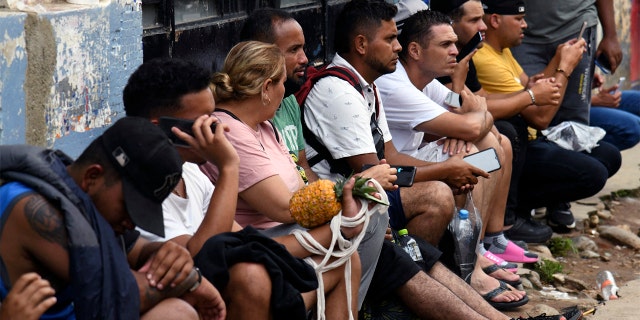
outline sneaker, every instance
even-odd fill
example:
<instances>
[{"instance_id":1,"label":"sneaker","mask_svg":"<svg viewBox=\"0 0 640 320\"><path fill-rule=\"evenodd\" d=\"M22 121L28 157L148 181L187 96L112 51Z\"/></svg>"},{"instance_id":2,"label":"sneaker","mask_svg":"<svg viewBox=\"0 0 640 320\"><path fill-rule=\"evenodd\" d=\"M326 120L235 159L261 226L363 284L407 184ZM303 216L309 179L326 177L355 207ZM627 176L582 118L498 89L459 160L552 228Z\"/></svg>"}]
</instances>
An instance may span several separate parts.
<instances>
[{"instance_id":1,"label":"sneaker","mask_svg":"<svg viewBox=\"0 0 640 320\"><path fill-rule=\"evenodd\" d=\"M568 203L563 203L556 206L551 206L547 207L547 222L552 228L555 232L562 233L567 233L571 231L570 229L575 228L575 220L571 211L570 210L571 205Z\"/></svg>"},{"instance_id":2,"label":"sneaker","mask_svg":"<svg viewBox=\"0 0 640 320\"><path fill-rule=\"evenodd\" d=\"M515 222L511 228L503 232L506 237L507 238L513 241L523 241L527 243L545 243L551 238L553 231L549 226L539 223L532 219L528 218L516 217Z\"/></svg>"}]
</instances>

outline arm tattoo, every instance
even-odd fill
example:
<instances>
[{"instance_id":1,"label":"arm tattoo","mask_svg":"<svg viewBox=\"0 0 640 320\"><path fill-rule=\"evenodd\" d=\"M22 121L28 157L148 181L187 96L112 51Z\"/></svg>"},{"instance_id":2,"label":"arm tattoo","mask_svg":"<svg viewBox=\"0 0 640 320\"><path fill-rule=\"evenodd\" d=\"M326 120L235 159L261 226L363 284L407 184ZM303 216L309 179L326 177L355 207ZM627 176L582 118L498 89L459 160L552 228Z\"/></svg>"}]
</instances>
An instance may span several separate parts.
<instances>
[{"instance_id":1,"label":"arm tattoo","mask_svg":"<svg viewBox=\"0 0 640 320\"><path fill-rule=\"evenodd\" d=\"M63 220L58 212L43 198L39 196L33 196L26 202L24 209L24 213L32 229L47 241L56 243L65 248L67 247L66 235L66 231Z\"/></svg>"}]
</instances>

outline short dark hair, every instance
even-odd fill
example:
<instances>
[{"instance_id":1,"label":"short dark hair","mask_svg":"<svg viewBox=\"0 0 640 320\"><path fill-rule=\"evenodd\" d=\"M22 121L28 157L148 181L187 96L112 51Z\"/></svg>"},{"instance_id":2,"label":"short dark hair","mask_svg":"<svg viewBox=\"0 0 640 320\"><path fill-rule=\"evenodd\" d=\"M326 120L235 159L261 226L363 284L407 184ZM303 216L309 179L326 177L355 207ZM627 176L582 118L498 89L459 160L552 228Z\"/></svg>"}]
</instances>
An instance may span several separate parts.
<instances>
[{"instance_id":1,"label":"short dark hair","mask_svg":"<svg viewBox=\"0 0 640 320\"><path fill-rule=\"evenodd\" d=\"M240 40L243 41L254 40L269 43L274 43L276 39L275 38L274 25L290 20L294 20L293 16L285 10L270 8L261 8L252 12L247 18L244 23L240 33Z\"/></svg>"},{"instance_id":2,"label":"short dark hair","mask_svg":"<svg viewBox=\"0 0 640 320\"><path fill-rule=\"evenodd\" d=\"M433 26L446 24L447 25L451 25L451 19L441 12L429 10L423 10L417 12L405 20L402 30L398 37L398 41L403 48L408 48L409 43L414 42L424 45L431 39ZM402 50L399 54L400 58L405 61L409 50Z\"/></svg>"},{"instance_id":3,"label":"short dark hair","mask_svg":"<svg viewBox=\"0 0 640 320\"><path fill-rule=\"evenodd\" d=\"M353 0L345 5L337 18L334 39L334 46L337 53L342 54L351 51L351 40L355 38L358 34L363 34L369 38L372 36L371 32L379 27L382 21L392 21L397 12L397 7L382 0Z\"/></svg>"},{"instance_id":4,"label":"short dark hair","mask_svg":"<svg viewBox=\"0 0 640 320\"><path fill-rule=\"evenodd\" d=\"M120 181L121 179L121 174L116 169L110 160L106 150L102 147L101 142L102 137L100 136L92 141L89 145L74 162L73 166L81 167L96 164L100 165L104 170L103 174L105 178L105 185L110 186Z\"/></svg>"},{"instance_id":5,"label":"short dark hair","mask_svg":"<svg viewBox=\"0 0 640 320\"><path fill-rule=\"evenodd\" d=\"M149 118L181 110L180 99L187 94L199 92L208 88L211 78L210 72L190 62L179 59L158 58L144 63L131 75L123 92L123 102L126 115Z\"/></svg>"}]
</instances>

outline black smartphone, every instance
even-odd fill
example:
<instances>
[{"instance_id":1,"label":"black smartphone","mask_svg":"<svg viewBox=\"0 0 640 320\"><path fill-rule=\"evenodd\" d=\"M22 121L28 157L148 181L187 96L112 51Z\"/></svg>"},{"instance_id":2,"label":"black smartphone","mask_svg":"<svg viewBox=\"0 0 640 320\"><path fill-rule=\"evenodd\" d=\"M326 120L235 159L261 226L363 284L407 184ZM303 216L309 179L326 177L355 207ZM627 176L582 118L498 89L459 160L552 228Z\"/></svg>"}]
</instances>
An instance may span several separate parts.
<instances>
[{"instance_id":1,"label":"black smartphone","mask_svg":"<svg viewBox=\"0 0 640 320\"><path fill-rule=\"evenodd\" d=\"M609 59L607 55L603 53L601 53L595 60L595 65L599 67L602 72L606 74L611 74L611 66L609 62Z\"/></svg>"},{"instance_id":2,"label":"black smartphone","mask_svg":"<svg viewBox=\"0 0 640 320\"><path fill-rule=\"evenodd\" d=\"M412 186L415 178L416 170L416 166L403 166L391 165L392 168L396 168L397 172L397 179L394 183L400 187L408 187ZM362 171L363 171L373 166L374 165L368 164L362 165Z\"/></svg>"},{"instance_id":3,"label":"black smartphone","mask_svg":"<svg viewBox=\"0 0 640 320\"><path fill-rule=\"evenodd\" d=\"M158 122L158 126L164 131L174 144L181 146L189 147L189 145L184 141L176 136L171 130L172 127L177 127L182 131L192 136L193 136L192 128L195 121L193 120L184 119L171 117L159 117ZM217 125L217 122L211 124L211 130L214 131Z\"/></svg>"},{"instance_id":4,"label":"black smartphone","mask_svg":"<svg viewBox=\"0 0 640 320\"><path fill-rule=\"evenodd\" d=\"M463 160L472 165L488 173L495 171L501 168L501 164L500 163L496 152L494 148L489 148L463 157Z\"/></svg>"},{"instance_id":5,"label":"black smartphone","mask_svg":"<svg viewBox=\"0 0 640 320\"><path fill-rule=\"evenodd\" d=\"M456 57L456 59L458 62L464 58L468 55L479 46L483 39L481 32L478 32L473 36L467 44L461 49L459 53Z\"/></svg>"}]
</instances>

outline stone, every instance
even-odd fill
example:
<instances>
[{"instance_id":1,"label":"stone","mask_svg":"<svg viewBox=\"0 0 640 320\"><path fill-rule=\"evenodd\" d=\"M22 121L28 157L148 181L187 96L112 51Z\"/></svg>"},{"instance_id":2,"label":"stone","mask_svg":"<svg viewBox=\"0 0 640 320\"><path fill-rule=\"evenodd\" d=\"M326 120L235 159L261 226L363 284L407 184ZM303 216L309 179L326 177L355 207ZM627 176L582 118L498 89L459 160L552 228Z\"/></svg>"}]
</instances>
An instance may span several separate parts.
<instances>
[{"instance_id":1,"label":"stone","mask_svg":"<svg viewBox=\"0 0 640 320\"><path fill-rule=\"evenodd\" d=\"M541 314L545 313L547 316L552 315L557 315L561 314L557 310L552 307L545 304L539 304L535 306L527 313L535 315Z\"/></svg>"},{"instance_id":2,"label":"stone","mask_svg":"<svg viewBox=\"0 0 640 320\"><path fill-rule=\"evenodd\" d=\"M601 236L608 239L621 244L626 245L635 249L640 249L640 237L629 231L623 229L616 226L599 226L598 230Z\"/></svg>"},{"instance_id":3,"label":"stone","mask_svg":"<svg viewBox=\"0 0 640 320\"><path fill-rule=\"evenodd\" d=\"M597 216L602 219L608 220L612 218L613 216L611 212L612 211L606 210L597 211Z\"/></svg>"},{"instance_id":4,"label":"stone","mask_svg":"<svg viewBox=\"0 0 640 320\"><path fill-rule=\"evenodd\" d=\"M597 253L591 250L585 250L579 253L581 258L590 259L595 259L600 258L600 255Z\"/></svg>"},{"instance_id":5,"label":"stone","mask_svg":"<svg viewBox=\"0 0 640 320\"><path fill-rule=\"evenodd\" d=\"M589 215L589 219L588 217L589 223L589 227L591 228L595 228L599 225L600 221L599 219L600 219L598 215L596 214L592 215Z\"/></svg>"},{"instance_id":6,"label":"stone","mask_svg":"<svg viewBox=\"0 0 640 320\"><path fill-rule=\"evenodd\" d=\"M539 260L541 261L544 259L550 260L556 262L558 262L557 261L553 256L551 252L547 246L543 245L531 245L529 249L530 252L535 253L539 256Z\"/></svg>"},{"instance_id":7,"label":"stone","mask_svg":"<svg viewBox=\"0 0 640 320\"><path fill-rule=\"evenodd\" d=\"M542 289L543 286L539 275L537 272L533 271L531 271L527 276L530 281L534 287L538 289Z\"/></svg>"},{"instance_id":8,"label":"stone","mask_svg":"<svg viewBox=\"0 0 640 320\"><path fill-rule=\"evenodd\" d=\"M565 275L564 280L564 286L569 288L574 289L577 291L581 291L586 289L588 288L587 284L583 281L577 278L573 277L569 275Z\"/></svg>"},{"instance_id":9,"label":"stone","mask_svg":"<svg viewBox=\"0 0 640 320\"><path fill-rule=\"evenodd\" d=\"M532 283L528 278L522 277L521 278L521 284L524 289L534 289L534 287Z\"/></svg>"},{"instance_id":10,"label":"stone","mask_svg":"<svg viewBox=\"0 0 640 320\"><path fill-rule=\"evenodd\" d=\"M589 250L596 251L598 248L597 244L593 240L588 237L584 236L578 236L574 238L572 238L572 240L573 244L576 249L580 251Z\"/></svg>"}]
</instances>

